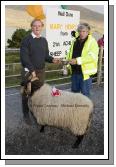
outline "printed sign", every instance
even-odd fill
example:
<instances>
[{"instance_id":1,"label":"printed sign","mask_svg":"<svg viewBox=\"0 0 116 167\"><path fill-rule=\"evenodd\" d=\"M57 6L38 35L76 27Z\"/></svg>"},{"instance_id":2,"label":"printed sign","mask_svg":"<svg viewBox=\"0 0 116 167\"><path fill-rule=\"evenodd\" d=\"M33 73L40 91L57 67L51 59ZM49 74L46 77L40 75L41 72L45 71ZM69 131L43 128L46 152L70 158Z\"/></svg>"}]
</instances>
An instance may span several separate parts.
<instances>
[{"instance_id":1,"label":"printed sign","mask_svg":"<svg viewBox=\"0 0 116 167\"><path fill-rule=\"evenodd\" d=\"M72 39L71 35L71 31L76 30L80 20L80 12L78 11L66 10L54 8L55 9L47 9L46 14L46 39L47 37L49 47L50 55L54 57L58 57L62 58L63 57L67 54L68 50L70 47Z\"/></svg>"}]
</instances>

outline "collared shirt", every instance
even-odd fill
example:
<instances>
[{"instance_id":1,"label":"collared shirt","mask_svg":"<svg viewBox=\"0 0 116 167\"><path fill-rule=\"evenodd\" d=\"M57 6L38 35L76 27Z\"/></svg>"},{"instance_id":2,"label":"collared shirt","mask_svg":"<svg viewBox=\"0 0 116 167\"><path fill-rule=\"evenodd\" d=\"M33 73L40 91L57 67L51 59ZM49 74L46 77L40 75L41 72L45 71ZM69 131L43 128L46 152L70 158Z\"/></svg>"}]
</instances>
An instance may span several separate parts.
<instances>
[{"instance_id":1,"label":"collared shirt","mask_svg":"<svg viewBox=\"0 0 116 167\"><path fill-rule=\"evenodd\" d=\"M38 37L32 32L31 34L33 38L37 38L41 37L41 33L39 37Z\"/></svg>"}]
</instances>

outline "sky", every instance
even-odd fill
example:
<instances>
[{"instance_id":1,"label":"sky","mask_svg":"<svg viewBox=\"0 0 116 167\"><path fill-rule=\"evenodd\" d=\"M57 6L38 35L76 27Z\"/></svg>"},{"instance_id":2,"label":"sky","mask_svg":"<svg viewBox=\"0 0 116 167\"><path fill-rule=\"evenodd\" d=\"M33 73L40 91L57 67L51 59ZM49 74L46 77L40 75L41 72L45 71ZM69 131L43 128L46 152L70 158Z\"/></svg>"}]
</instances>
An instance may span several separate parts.
<instances>
[{"instance_id":1,"label":"sky","mask_svg":"<svg viewBox=\"0 0 116 167\"><path fill-rule=\"evenodd\" d=\"M101 13L103 14L104 12L104 6L102 5L80 5L83 7L87 8L96 12ZM18 9L19 8L24 10L25 6L25 5L18 7L17 5L13 6L15 5L10 5L10 9L11 7L16 9L17 8ZM7 7L9 7L8 5Z\"/></svg>"},{"instance_id":2,"label":"sky","mask_svg":"<svg viewBox=\"0 0 116 167\"><path fill-rule=\"evenodd\" d=\"M102 5L81 5L84 7L99 13L103 14L104 12L104 6Z\"/></svg>"}]
</instances>

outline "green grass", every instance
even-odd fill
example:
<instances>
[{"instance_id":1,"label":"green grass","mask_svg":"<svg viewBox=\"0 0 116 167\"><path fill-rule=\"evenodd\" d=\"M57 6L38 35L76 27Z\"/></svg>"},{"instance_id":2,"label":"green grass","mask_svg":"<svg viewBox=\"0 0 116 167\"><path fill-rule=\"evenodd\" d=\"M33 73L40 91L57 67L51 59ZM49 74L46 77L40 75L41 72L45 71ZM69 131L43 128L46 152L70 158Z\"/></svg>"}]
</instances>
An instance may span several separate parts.
<instances>
[{"instance_id":1,"label":"green grass","mask_svg":"<svg viewBox=\"0 0 116 167\"><path fill-rule=\"evenodd\" d=\"M16 85L20 85L21 81L21 77L19 75L18 77L8 78L5 79L5 86L7 87ZM60 84L70 82L70 78L65 78L61 80L51 81L46 82L50 84L52 85L56 84ZM57 77L47 78L46 76L46 80L49 80L59 78ZM64 78L62 77L64 76L60 77L60 78Z\"/></svg>"},{"instance_id":2,"label":"green grass","mask_svg":"<svg viewBox=\"0 0 116 167\"><path fill-rule=\"evenodd\" d=\"M5 63L7 64L12 63L16 63L20 62L20 58L19 53L15 53L11 52L13 53L6 53L5 56Z\"/></svg>"},{"instance_id":3,"label":"green grass","mask_svg":"<svg viewBox=\"0 0 116 167\"><path fill-rule=\"evenodd\" d=\"M21 64L18 64L14 65L10 65L8 70L5 71L5 75L7 76L10 75L14 75L21 74L21 68L22 68ZM5 58L6 62L6 64L13 63L20 63L19 53L7 53ZM20 85L21 81L21 76L15 77L17 76L10 78L6 78L5 81L6 88L7 87L16 85ZM50 80L54 79L63 78L64 76L62 75L62 71L58 71L54 72L47 72L45 78L45 80ZM45 70L47 71L51 70L55 70L62 69L62 65L59 65L50 63L46 63ZM55 84L60 84L70 82L70 78L66 79L65 77L65 79L53 81L52 81L47 82L52 85ZM93 82L94 82L98 79L94 78L95 77L97 76L97 73L94 77ZM70 76L69 74L68 76Z\"/></svg>"},{"instance_id":4,"label":"green grass","mask_svg":"<svg viewBox=\"0 0 116 167\"><path fill-rule=\"evenodd\" d=\"M64 79L55 81L50 81L46 83L49 83L51 85L59 84L63 84L66 83L71 82L70 78L66 78L68 79L65 78Z\"/></svg>"},{"instance_id":5,"label":"green grass","mask_svg":"<svg viewBox=\"0 0 116 167\"><path fill-rule=\"evenodd\" d=\"M5 72L6 77L7 76L10 75L14 75L21 74L21 70L22 68L21 64L12 65L12 63L20 63L20 60L19 53L6 53L5 60L6 64L11 64ZM5 79L5 83L6 87L17 85L20 85L21 80L21 76L16 77L16 76L11 78L9 77ZM45 79L48 80L54 79L63 78L62 71L58 71L54 72L47 72L46 75ZM46 71L55 70L62 69L62 65L59 65L51 63L46 63L45 69ZM70 82L70 79L61 79L63 80L54 81L50 81L47 83L54 84L58 84L63 83Z\"/></svg>"},{"instance_id":6,"label":"green grass","mask_svg":"<svg viewBox=\"0 0 116 167\"><path fill-rule=\"evenodd\" d=\"M46 72L46 80L50 80L54 79L63 78L65 79L52 81L48 81L47 83L52 84L58 84L70 82L70 78L70 76L66 76L69 77L69 78L64 78L65 77L63 75L59 74L58 74L54 72L55 73L51 73L51 75L48 75ZM7 78L6 76L5 82L5 86L8 87L9 86L20 85L21 81L21 76L19 76L15 77L17 76L10 78L11 77Z\"/></svg>"},{"instance_id":7,"label":"green grass","mask_svg":"<svg viewBox=\"0 0 116 167\"><path fill-rule=\"evenodd\" d=\"M14 77L12 78L6 78L5 81L5 87L13 86L16 85L20 85L21 81L21 77Z\"/></svg>"},{"instance_id":8,"label":"green grass","mask_svg":"<svg viewBox=\"0 0 116 167\"><path fill-rule=\"evenodd\" d=\"M21 66L20 64L15 64L17 65L10 65L8 70L5 71L5 75L7 76L10 75L14 75L22 73L21 72L22 67Z\"/></svg>"}]
</instances>

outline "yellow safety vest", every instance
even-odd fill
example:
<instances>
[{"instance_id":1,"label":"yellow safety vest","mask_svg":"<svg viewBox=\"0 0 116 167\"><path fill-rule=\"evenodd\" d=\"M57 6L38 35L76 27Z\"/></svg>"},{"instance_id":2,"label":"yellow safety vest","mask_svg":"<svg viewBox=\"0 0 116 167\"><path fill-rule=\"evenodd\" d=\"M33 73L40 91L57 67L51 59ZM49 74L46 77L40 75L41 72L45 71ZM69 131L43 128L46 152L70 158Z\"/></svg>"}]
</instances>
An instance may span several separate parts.
<instances>
[{"instance_id":1,"label":"yellow safety vest","mask_svg":"<svg viewBox=\"0 0 116 167\"><path fill-rule=\"evenodd\" d=\"M96 39L91 36L93 35L88 35L88 38L85 43L82 51L81 57L76 58L77 60L77 64L80 65L81 65L82 69L83 77L84 75L84 80L89 79L90 76L96 73L97 73L97 68L98 58L99 48L96 40L94 40ZM75 40L76 42L76 37L72 42L71 46L67 55L66 54L66 59L69 60L73 59L72 58L73 48ZM71 65L66 66L68 67L71 73L72 73L71 66ZM75 36L78 37L78 36L79 35Z\"/></svg>"}]
</instances>

